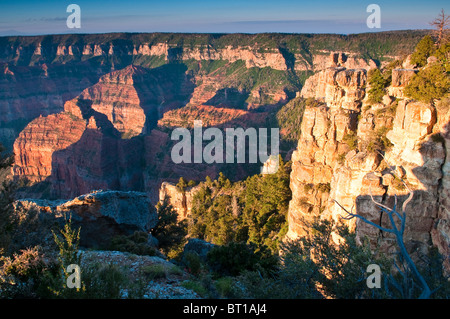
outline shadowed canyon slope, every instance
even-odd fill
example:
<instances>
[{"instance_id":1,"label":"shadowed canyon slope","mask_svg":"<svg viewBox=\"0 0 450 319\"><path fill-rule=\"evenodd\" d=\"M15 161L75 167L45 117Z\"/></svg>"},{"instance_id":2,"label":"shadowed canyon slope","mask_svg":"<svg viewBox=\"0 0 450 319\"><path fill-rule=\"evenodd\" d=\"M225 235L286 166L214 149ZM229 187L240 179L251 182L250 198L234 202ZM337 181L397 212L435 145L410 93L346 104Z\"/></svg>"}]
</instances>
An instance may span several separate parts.
<instances>
[{"instance_id":1,"label":"shadowed canyon slope","mask_svg":"<svg viewBox=\"0 0 450 319\"><path fill-rule=\"evenodd\" d=\"M193 111L188 114L193 118L185 123L180 123L170 118L165 120L170 122L156 128L159 114L165 114L185 104L189 97L193 87L183 64L169 64L157 68L151 69L130 65L121 70L111 72L101 77L98 83L82 91L79 96L65 103L63 112L39 117L30 122L20 133L14 144L15 164L12 170L15 176L24 178L35 184L25 192L24 196L59 198L70 198L98 189L132 190L147 191L153 200L157 201L159 185L165 179L174 181L181 176L194 179L218 175L218 168L200 164L175 165L170 158L171 141L168 132L163 132L164 128L193 123L193 119L203 119L202 113ZM241 123L250 124L248 118L254 118L253 124L264 124L266 113L257 113L251 116L248 111L229 108L217 108L210 106L196 106L190 106L196 110L207 108L214 109L211 119L219 123L237 126ZM235 170L237 178L244 178L248 173L244 167Z\"/></svg>"}]
</instances>

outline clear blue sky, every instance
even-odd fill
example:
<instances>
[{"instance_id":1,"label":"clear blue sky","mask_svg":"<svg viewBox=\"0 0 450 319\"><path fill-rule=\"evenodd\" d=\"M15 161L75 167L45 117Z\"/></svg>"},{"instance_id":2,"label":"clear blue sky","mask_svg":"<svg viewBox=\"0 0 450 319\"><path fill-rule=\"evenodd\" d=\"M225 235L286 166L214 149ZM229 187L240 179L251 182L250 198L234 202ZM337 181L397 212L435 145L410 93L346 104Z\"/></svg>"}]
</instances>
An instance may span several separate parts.
<instances>
[{"instance_id":1,"label":"clear blue sky","mask_svg":"<svg viewBox=\"0 0 450 319\"><path fill-rule=\"evenodd\" d=\"M212 0L114 0L106 1L84 0L24 0L10 1L0 0L0 35L24 34L87 33L120 32L217 32L222 33L242 32L246 33L269 32L308 33L355 33L393 30L430 28L429 24L439 13L442 8L450 15L450 0L401 0L397 1L373 0L368 1L354 0L343 1L339 0L277 0L273 1L259 0L230 0L226 1ZM81 8L81 29L69 29L66 25L66 20L70 13L65 12L70 3L78 4ZM370 14L365 11L370 3L378 4L381 9L381 29L369 29L366 24L366 19Z\"/></svg>"}]
</instances>

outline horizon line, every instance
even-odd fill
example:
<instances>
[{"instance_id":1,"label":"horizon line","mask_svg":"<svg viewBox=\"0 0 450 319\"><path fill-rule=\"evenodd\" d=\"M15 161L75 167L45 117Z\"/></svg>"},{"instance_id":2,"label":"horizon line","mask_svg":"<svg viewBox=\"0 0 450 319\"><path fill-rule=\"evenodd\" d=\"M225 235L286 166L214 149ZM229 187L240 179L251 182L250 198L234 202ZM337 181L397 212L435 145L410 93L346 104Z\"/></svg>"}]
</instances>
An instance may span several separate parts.
<instances>
[{"instance_id":1,"label":"horizon line","mask_svg":"<svg viewBox=\"0 0 450 319\"><path fill-rule=\"evenodd\" d=\"M16 31L22 34L0 34L0 38L5 37L35 37L46 36L89 35L123 34L181 34L192 35L196 34L201 35L231 35L235 34L248 35L269 34L292 35L339 35L346 36L350 35L371 34L395 32L433 31L433 28L423 28L421 29L399 29L387 30L373 31L349 33L316 32L278 32L276 31L272 32L268 31L264 32L195 32L173 31L120 31L98 32L79 32L57 33L47 33L35 34L23 33ZM9 31L15 31L14 29Z\"/></svg>"}]
</instances>

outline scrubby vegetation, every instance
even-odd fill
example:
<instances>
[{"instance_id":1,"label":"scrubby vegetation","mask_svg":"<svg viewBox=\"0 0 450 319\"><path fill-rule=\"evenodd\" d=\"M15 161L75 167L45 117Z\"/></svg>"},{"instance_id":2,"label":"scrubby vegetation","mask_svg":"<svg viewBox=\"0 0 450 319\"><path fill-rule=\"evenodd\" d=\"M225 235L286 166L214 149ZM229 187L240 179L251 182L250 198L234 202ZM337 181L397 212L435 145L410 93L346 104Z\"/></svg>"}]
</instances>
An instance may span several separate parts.
<instances>
[{"instance_id":1,"label":"scrubby vegetation","mask_svg":"<svg viewBox=\"0 0 450 319\"><path fill-rule=\"evenodd\" d=\"M78 235L78 230L72 228L70 220L58 234L55 233L55 241L59 249L57 254L41 246L37 246L15 252L9 256L5 255L0 256L0 298L44 298L48 299L59 298L119 298L121 289L125 282L124 272L118 266L110 265L91 264L82 268L82 280L79 288L71 288L66 285L70 275L67 267L71 264L81 265L82 255L78 249L79 240Z\"/></svg>"},{"instance_id":2,"label":"scrubby vegetation","mask_svg":"<svg viewBox=\"0 0 450 319\"><path fill-rule=\"evenodd\" d=\"M290 163L284 163L280 156L280 165L277 174L255 175L242 182L233 183L222 173L215 182L210 180L200 184L201 188L194 196L191 215L192 221L189 227L189 236L202 239L215 244L224 245L234 242L254 243L258 246L266 246L273 250L277 250L277 244L286 230L286 219L288 204L290 197L289 181Z\"/></svg>"},{"instance_id":3,"label":"scrubby vegetation","mask_svg":"<svg viewBox=\"0 0 450 319\"><path fill-rule=\"evenodd\" d=\"M445 69L444 61L439 61L420 70L411 80L405 88L405 93L412 98L421 101L428 103L432 103L436 99L440 99L449 94L450 81L449 74L449 70ZM450 45L448 51L450 53Z\"/></svg>"},{"instance_id":4,"label":"scrubby vegetation","mask_svg":"<svg viewBox=\"0 0 450 319\"><path fill-rule=\"evenodd\" d=\"M390 84L390 76L389 72L382 73L378 67L369 71L368 76L368 81L370 88L368 91L368 103L381 103L383 97L386 93L386 89Z\"/></svg>"},{"instance_id":5,"label":"scrubby vegetation","mask_svg":"<svg viewBox=\"0 0 450 319\"><path fill-rule=\"evenodd\" d=\"M358 138L355 131L348 131L343 137L343 142L347 144L349 146L350 150L354 150L357 149L358 145Z\"/></svg>"},{"instance_id":6,"label":"scrubby vegetation","mask_svg":"<svg viewBox=\"0 0 450 319\"><path fill-rule=\"evenodd\" d=\"M421 67L425 66L427 63L427 59L435 53L436 49L435 44L431 36L430 35L426 35L417 45L415 49L415 50L411 56L411 63Z\"/></svg>"},{"instance_id":7,"label":"scrubby vegetation","mask_svg":"<svg viewBox=\"0 0 450 319\"><path fill-rule=\"evenodd\" d=\"M261 252L253 253L250 245L242 243L232 243L214 248L208 254L206 262L197 255L191 253L191 264L197 265L190 280L184 283L185 287L196 291L205 298L307 299L335 298L340 299L416 298L420 290L418 284L412 282L409 276L405 282L399 272L392 272L394 259L370 248L368 242L357 244L355 235L344 225L337 225L330 221L317 219L309 225L310 233L298 239L284 242L280 245L281 254L277 256ZM433 292L433 298L448 298L450 294L450 285L442 271L442 257L434 250L427 256L422 256L421 272L429 283L437 289ZM367 270L370 264L379 265L382 273L382 289L369 289L366 282L370 274ZM339 247L334 243L331 235L332 231L340 237Z\"/></svg>"},{"instance_id":8,"label":"scrubby vegetation","mask_svg":"<svg viewBox=\"0 0 450 319\"><path fill-rule=\"evenodd\" d=\"M115 236L110 243L109 249L115 251L127 252L132 253L138 255L145 255L152 256L156 255L156 250L155 246L149 243L149 234L145 232L140 232L138 231L128 236L124 235Z\"/></svg>"},{"instance_id":9,"label":"scrubby vegetation","mask_svg":"<svg viewBox=\"0 0 450 319\"><path fill-rule=\"evenodd\" d=\"M432 103L437 99L442 99L449 95L450 79L450 63L449 59L450 49L450 42L444 38L439 43L435 42L431 36L425 36L419 43L411 57L411 62L420 67L419 71L410 81L405 88L406 95L414 99L427 103ZM426 60L433 56L435 59L431 61Z\"/></svg>"},{"instance_id":10,"label":"scrubby vegetation","mask_svg":"<svg viewBox=\"0 0 450 319\"><path fill-rule=\"evenodd\" d=\"M374 131L373 130L366 140L362 141L361 148L369 154L377 154L381 152L386 152L393 145L390 141L386 136L386 135L390 128L383 126Z\"/></svg>"},{"instance_id":11,"label":"scrubby vegetation","mask_svg":"<svg viewBox=\"0 0 450 319\"><path fill-rule=\"evenodd\" d=\"M178 215L174 208L169 204L167 199L162 200L164 201L158 203L156 206L158 217L158 222L155 228L151 230L151 234L158 240L158 247L164 254L170 258L175 258L180 252L186 242L185 238L187 234L187 220L178 220Z\"/></svg>"}]
</instances>

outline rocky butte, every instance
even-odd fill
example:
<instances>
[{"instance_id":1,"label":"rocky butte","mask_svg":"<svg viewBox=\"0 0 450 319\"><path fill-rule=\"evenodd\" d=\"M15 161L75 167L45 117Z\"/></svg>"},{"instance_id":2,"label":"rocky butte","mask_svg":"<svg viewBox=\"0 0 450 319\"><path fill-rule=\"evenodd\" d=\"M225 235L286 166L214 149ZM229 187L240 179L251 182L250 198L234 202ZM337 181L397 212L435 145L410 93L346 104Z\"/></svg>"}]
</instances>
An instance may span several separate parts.
<instances>
[{"instance_id":1,"label":"rocky butte","mask_svg":"<svg viewBox=\"0 0 450 319\"><path fill-rule=\"evenodd\" d=\"M347 215L336 202L348 210L358 214L377 224L388 226L389 221L374 204L371 197L376 201L391 208L398 197L398 208L409 197L409 191L399 180L403 179L414 194L406 209L407 215L404 240L411 252L426 251L432 245L437 246L442 254L448 255L449 240L448 187L448 122L450 113L445 101L439 102L437 106L411 100L405 97L403 89L417 70L402 68L392 70L392 81L381 103L369 103L368 96L367 69L351 69L335 67L321 71L308 79L300 94L304 97L318 99L322 104L307 107L304 112L297 149L293 152L291 180L292 199L289 206L289 225L288 238L295 238L306 233L308 222L316 215L346 222L352 229L356 229L359 240L367 237L384 251L394 251L395 241L393 237L355 218L348 221L341 219ZM374 144L380 142L380 138L384 138L384 143L389 144L382 155L374 150Z\"/></svg>"}]
</instances>

